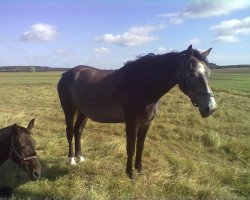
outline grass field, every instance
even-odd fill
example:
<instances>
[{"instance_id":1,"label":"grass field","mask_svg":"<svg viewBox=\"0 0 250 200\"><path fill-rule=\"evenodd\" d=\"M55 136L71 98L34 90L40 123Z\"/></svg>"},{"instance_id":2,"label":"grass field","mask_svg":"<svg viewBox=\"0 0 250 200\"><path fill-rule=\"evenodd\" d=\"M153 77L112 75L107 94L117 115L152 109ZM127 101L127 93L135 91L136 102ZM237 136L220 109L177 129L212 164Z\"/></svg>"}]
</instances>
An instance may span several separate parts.
<instances>
[{"instance_id":1,"label":"grass field","mask_svg":"<svg viewBox=\"0 0 250 200\"><path fill-rule=\"evenodd\" d=\"M250 170L249 166L250 146L250 70L238 71L213 71L211 77L211 83L218 106L218 109L214 115L202 120L197 110L179 90L175 88L162 98L159 112L150 129L146 140L143 155L143 172L139 174L135 172L135 181L130 181L125 174L126 154L124 124L102 124L88 121L82 142L83 150L86 161L76 166L67 166L67 142L65 133L64 118L57 94L56 85L61 75L59 72L47 73L0 73L0 128L16 123L26 126L30 119L35 118L34 137L37 142L37 152L40 158L42 166L42 178L35 182L28 181L27 175L14 164L8 161L0 167L0 186L10 186L14 188L13 199L44 199L54 199L58 200L75 199L91 199L95 200L118 199L143 199L147 200L172 199L250 199Z\"/></svg>"},{"instance_id":2,"label":"grass field","mask_svg":"<svg viewBox=\"0 0 250 200\"><path fill-rule=\"evenodd\" d=\"M244 95L250 97L249 86L250 88L250 69L248 68L242 69L233 69L215 70L213 71L211 81L213 86L214 86L220 90L226 92L235 94Z\"/></svg>"}]
</instances>

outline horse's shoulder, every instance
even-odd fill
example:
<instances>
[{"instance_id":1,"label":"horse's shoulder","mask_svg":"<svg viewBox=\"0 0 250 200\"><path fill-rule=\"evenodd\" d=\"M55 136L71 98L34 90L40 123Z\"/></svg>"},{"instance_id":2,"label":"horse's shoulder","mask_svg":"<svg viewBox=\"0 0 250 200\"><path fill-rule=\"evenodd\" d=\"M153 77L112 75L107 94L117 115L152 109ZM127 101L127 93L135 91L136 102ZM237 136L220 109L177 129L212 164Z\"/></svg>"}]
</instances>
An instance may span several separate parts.
<instances>
[{"instance_id":1,"label":"horse's shoulder","mask_svg":"<svg viewBox=\"0 0 250 200\"><path fill-rule=\"evenodd\" d=\"M12 126L8 126L0 129L0 134L7 133L5 132L10 132Z\"/></svg>"}]
</instances>

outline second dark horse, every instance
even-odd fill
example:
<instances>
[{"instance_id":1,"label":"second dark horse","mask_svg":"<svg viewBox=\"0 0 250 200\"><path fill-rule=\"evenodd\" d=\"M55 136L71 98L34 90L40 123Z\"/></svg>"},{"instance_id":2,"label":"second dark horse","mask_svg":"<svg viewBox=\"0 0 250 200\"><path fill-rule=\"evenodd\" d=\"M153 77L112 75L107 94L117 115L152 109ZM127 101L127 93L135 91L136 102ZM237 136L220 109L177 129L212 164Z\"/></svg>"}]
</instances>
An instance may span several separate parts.
<instances>
[{"instance_id":1,"label":"second dark horse","mask_svg":"<svg viewBox=\"0 0 250 200\"><path fill-rule=\"evenodd\" d=\"M64 73L58 84L58 92L62 108L65 114L66 129L69 146L69 152L68 156L71 164L75 164L75 160L72 143L73 135L75 138L75 155L81 161L85 159L82 156L80 138L88 118L98 122L107 123L115 123L124 122L126 126L126 138L127 160L126 173L132 180L133 176L132 162L136 148L136 153L135 168L140 172L142 168L142 154L145 138L151 123L156 114L157 105L160 98L176 85L178 84L183 93L187 95L193 104L198 107L202 117L207 117L213 113L216 108L216 103L207 80L209 73L208 63L205 57L210 53L211 48L202 53L193 49L191 44L187 50L180 52L173 52L161 55L149 54L138 59L127 63L121 68L117 70L100 70L92 67L84 66L77 66ZM74 118L77 114L75 125Z\"/></svg>"},{"instance_id":2,"label":"second dark horse","mask_svg":"<svg viewBox=\"0 0 250 200\"><path fill-rule=\"evenodd\" d=\"M38 157L36 153L36 143L31 134L33 133L31 131L33 127L35 119L32 119L29 123L27 127L27 128L20 126L16 124L0 129L0 167L6 160L10 159L17 164L25 171L27 171L31 180L36 180L40 178L41 174L41 165Z\"/></svg>"}]
</instances>

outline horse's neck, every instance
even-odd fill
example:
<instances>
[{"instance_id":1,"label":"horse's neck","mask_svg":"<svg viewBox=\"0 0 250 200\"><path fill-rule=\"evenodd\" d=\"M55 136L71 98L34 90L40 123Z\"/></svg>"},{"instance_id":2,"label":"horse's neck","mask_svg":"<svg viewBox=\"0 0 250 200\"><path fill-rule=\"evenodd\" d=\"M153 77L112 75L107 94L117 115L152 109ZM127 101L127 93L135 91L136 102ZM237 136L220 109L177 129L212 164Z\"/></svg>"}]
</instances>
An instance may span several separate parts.
<instances>
[{"instance_id":1,"label":"horse's neck","mask_svg":"<svg viewBox=\"0 0 250 200\"><path fill-rule=\"evenodd\" d=\"M147 80L148 88L147 90L148 94L148 100L154 102L158 101L159 99L169 91L176 85L178 84L179 74L181 69L180 68L180 64L174 63L176 64L171 65L171 62L170 64L162 65L163 66L158 66L159 70L153 70L156 71L152 73L152 78L149 78L148 82Z\"/></svg>"},{"instance_id":2,"label":"horse's neck","mask_svg":"<svg viewBox=\"0 0 250 200\"><path fill-rule=\"evenodd\" d=\"M0 165L4 163L9 157L10 153L10 148L12 135L11 128L9 127L7 127L3 129L0 129Z\"/></svg>"},{"instance_id":3,"label":"horse's neck","mask_svg":"<svg viewBox=\"0 0 250 200\"><path fill-rule=\"evenodd\" d=\"M146 104L156 103L160 98L175 86L178 82L179 77L181 70L182 72L181 65L181 59L179 59L178 54L171 56L163 56L151 58L154 60L147 60L150 62L141 62L129 64L124 66L124 67L117 71L117 73L121 73L122 75L121 87L125 93L132 95L140 101Z\"/></svg>"}]
</instances>

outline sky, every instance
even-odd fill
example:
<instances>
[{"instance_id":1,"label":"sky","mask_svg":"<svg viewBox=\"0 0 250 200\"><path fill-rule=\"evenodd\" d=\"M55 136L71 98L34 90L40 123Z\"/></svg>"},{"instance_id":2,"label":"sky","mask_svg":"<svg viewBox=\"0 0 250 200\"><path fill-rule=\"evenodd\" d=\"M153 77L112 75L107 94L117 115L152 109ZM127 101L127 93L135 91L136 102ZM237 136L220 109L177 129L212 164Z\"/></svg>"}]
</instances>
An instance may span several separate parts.
<instances>
[{"instance_id":1,"label":"sky","mask_svg":"<svg viewBox=\"0 0 250 200\"><path fill-rule=\"evenodd\" d=\"M149 53L162 54L174 51L184 51L191 43L195 49L202 51L213 48L208 58L209 62L221 65L250 64L250 0L142 0L41 0L0 0L0 66L33 65L56 67L73 67L77 65L87 65L103 69L117 69L123 66L127 61L136 59L137 56L144 55Z\"/></svg>"}]
</instances>

